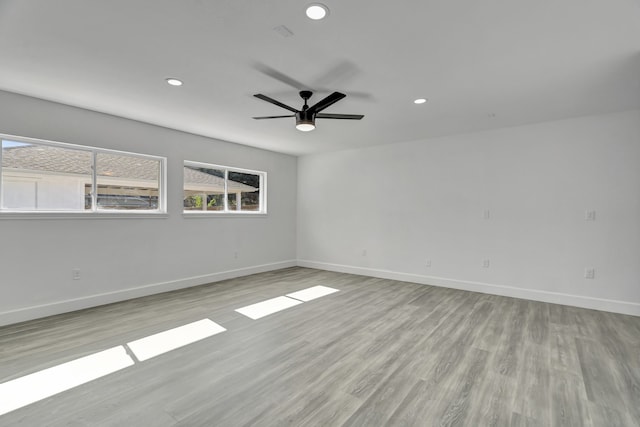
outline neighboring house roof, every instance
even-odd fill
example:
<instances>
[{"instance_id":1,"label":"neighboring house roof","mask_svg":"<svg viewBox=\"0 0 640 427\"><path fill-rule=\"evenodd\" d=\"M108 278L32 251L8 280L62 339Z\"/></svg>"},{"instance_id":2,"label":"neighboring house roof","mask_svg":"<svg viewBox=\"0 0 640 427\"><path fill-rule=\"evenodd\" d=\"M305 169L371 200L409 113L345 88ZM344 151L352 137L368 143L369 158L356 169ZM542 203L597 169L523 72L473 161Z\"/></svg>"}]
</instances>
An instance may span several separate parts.
<instances>
[{"instance_id":1,"label":"neighboring house roof","mask_svg":"<svg viewBox=\"0 0 640 427\"><path fill-rule=\"evenodd\" d=\"M211 186L223 191L224 189L224 179L220 177L212 175L190 167L185 165L184 170L184 175L185 187L197 187L202 187L204 191L206 188ZM232 180L228 180L228 190L230 193L237 192L252 192L258 190L257 188Z\"/></svg>"},{"instance_id":2,"label":"neighboring house roof","mask_svg":"<svg viewBox=\"0 0 640 427\"><path fill-rule=\"evenodd\" d=\"M86 151L74 150L42 145L21 145L13 147L4 147L2 151L2 167L21 170L52 172L68 174L81 174L91 175L91 153Z\"/></svg>"},{"instance_id":3,"label":"neighboring house roof","mask_svg":"<svg viewBox=\"0 0 640 427\"><path fill-rule=\"evenodd\" d=\"M44 172L48 174L79 175L91 176L91 153L86 151L63 148L45 145L20 145L12 147L5 147L2 151L2 166L16 171L33 172ZM159 162L141 157L99 152L97 158L98 176L103 177L116 178L134 181L157 181L159 174ZM185 190L224 192L224 179L187 166L184 166L184 173ZM236 181L228 180L228 192L252 192L259 189Z\"/></svg>"}]
</instances>

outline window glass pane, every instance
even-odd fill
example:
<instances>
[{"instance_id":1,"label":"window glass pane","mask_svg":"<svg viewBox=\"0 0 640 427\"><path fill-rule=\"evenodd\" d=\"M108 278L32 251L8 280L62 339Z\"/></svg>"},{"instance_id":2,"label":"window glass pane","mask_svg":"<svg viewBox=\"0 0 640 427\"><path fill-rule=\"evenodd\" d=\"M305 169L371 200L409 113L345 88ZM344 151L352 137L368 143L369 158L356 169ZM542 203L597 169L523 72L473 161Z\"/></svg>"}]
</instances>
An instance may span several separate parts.
<instances>
[{"instance_id":1,"label":"window glass pane","mask_svg":"<svg viewBox=\"0 0 640 427\"><path fill-rule=\"evenodd\" d=\"M260 175L230 171L228 173L228 204L229 210L246 211L260 211Z\"/></svg>"},{"instance_id":2,"label":"window glass pane","mask_svg":"<svg viewBox=\"0 0 640 427\"><path fill-rule=\"evenodd\" d=\"M223 166L209 165L185 162L184 167L184 185L183 204L185 212L205 212L209 211L228 212L258 212L267 213L261 193L266 174L262 172L242 172L230 170Z\"/></svg>"},{"instance_id":3,"label":"window glass pane","mask_svg":"<svg viewBox=\"0 0 640 427\"><path fill-rule=\"evenodd\" d=\"M48 210L81 211L86 208L85 193L87 186L91 189L92 175L92 153L88 151L53 146L41 144L20 142L2 139L2 208L17 210Z\"/></svg>"},{"instance_id":4,"label":"window glass pane","mask_svg":"<svg viewBox=\"0 0 640 427\"><path fill-rule=\"evenodd\" d=\"M185 211L224 211L224 195L225 189L224 170L209 168L190 166L184 165L184 200L183 205Z\"/></svg>"},{"instance_id":5,"label":"window glass pane","mask_svg":"<svg viewBox=\"0 0 640 427\"><path fill-rule=\"evenodd\" d=\"M96 156L97 188L97 209L102 210L158 210L158 203L161 163L160 160L117 154L99 152Z\"/></svg>"}]
</instances>

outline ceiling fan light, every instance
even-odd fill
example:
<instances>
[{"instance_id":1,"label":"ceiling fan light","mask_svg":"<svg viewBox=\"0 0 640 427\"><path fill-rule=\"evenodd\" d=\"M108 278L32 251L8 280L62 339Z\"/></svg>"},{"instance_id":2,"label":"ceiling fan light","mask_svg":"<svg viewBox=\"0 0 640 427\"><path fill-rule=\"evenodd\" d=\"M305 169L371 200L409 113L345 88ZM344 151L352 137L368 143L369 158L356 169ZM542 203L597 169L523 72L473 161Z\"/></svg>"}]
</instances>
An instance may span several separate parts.
<instances>
[{"instance_id":1,"label":"ceiling fan light","mask_svg":"<svg viewBox=\"0 0 640 427\"><path fill-rule=\"evenodd\" d=\"M301 130L299 131L307 132L311 131L315 129L315 114L309 112L308 107L306 107L306 98L305 100L305 106L302 111L298 111L296 114L296 129Z\"/></svg>"},{"instance_id":2,"label":"ceiling fan light","mask_svg":"<svg viewBox=\"0 0 640 427\"><path fill-rule=\"evenodd\" d=\"M299 131L307 132L311 131L315 129L315 125L313 123L309 122L298 122L296 125L296 129L301 130Z\"/></svg>"}]
</instances>

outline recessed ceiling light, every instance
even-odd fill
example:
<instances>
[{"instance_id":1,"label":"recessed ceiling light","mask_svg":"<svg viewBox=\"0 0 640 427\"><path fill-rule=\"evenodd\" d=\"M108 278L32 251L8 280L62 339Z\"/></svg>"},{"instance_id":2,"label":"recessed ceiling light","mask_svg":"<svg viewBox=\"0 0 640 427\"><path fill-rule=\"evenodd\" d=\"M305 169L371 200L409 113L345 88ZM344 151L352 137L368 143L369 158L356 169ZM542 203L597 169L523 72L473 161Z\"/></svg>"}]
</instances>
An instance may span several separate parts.
<instances>
[{"instance_id":1,"label":"recessed ceiling light","mask_svg":"<svg viewBox=\"0 0 640 427\"><path fill-rule=\"evenodd\" d=\"M427 102L427 99L423 98L419 98L412 101L416 104L422 104Z\"/></svg>"},{"instance_id":2,"label":"recessed ceiling light","mask_svg":"<svg viewBox=\"0 0 640 427\"><path fill-rule=\"evenodd\" d=\"M329 13L329 9L324 5L320 3L313 3L308 6L306 10L306 14L310 19L315 20L320 20L326 17Z\"/></svg>"},{"instance_id":3,"label":"recessed ceiling light","mask_svg":"<svg viewBox=\"0 0 640 427\"><path fill-rule=\"evenodd\" d=\"M174 78L167 78L166 81L169 85L175 86L179 86L183 85L183 82L181 80Z\"/></svg>"}]
</instances>

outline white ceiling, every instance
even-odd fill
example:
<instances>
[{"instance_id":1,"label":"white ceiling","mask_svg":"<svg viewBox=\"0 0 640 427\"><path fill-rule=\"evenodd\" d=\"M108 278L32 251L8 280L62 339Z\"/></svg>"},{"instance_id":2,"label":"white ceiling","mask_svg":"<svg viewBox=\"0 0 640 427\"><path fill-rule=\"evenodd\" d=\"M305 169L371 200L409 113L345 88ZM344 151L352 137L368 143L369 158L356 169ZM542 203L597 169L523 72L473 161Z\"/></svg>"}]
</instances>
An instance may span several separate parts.
<instances>
[{"instance_id":1,"label":"white ceiling","mask_svg":"<svg viewBox=\"0 0 640 427\"><path fill-rule=\"evenodd\" d=\"M293 0L0 0L0 89L20 93L233 142L296 155L398 142L571 117L640 108L640 0L399 0L393 1L325 0L331 14L323 21L310 21L304 14L306 2ZM317 120L317 130L305 134L294 129L294 118L256 121L251 116L289 114L284 110L251 96L259 92L297 108L302 104L295 81L316 92L311 104L337 89L348 96L323 112L365 114L363 121ZM186 82L180 89L166 85L166 77L178 77ZM285 25L294 35L285 38L273 29ZM413 98L428 97L426 105L413 105Z\"/></svg>"}]
</instances>

